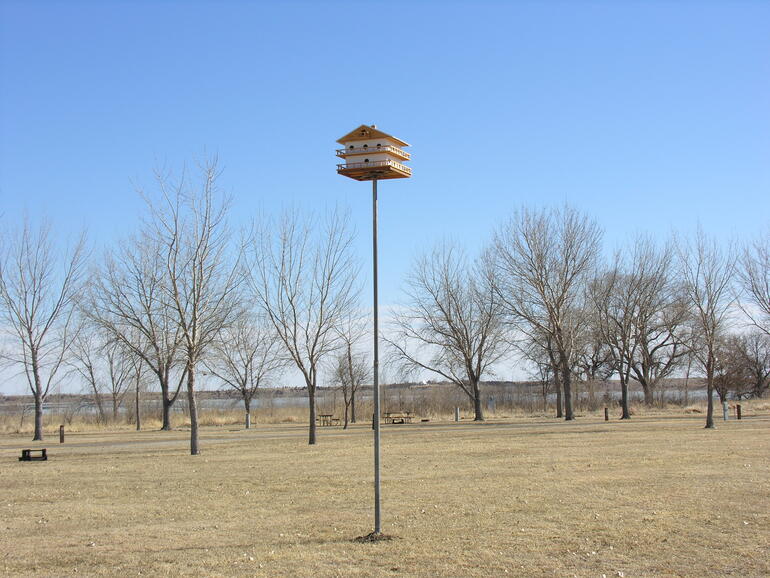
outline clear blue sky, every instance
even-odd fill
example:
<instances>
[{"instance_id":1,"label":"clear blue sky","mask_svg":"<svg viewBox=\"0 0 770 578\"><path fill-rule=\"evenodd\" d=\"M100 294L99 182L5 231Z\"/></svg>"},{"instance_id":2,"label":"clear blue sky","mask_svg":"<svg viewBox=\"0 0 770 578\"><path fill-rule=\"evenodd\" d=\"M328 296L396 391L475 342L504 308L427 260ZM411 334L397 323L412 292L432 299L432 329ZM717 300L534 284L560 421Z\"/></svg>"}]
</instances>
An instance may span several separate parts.
<instances>
[{"instance_id":1,"label":"clear blue sky","mask_svg":"<svg viewBox=\"0 0 770 578\"><path fill-rule=\"evenodd\" d=\"M754 235L770 221L770 2L170 2L19 2L0 0L0 201L5 222L17 221L24 212L50 217L61 232L87 226L97 247L136 227L142 206L134 184L152 185L152 166L164 161L177 166L206 150L218 153L225 170L222 183L235 196L236 220L289 205L312 207L347 205L359 226L361 259L369 272L370 188L335 174L335 139L365 122L412 143L414 178L381 183L382 303L396 302L400 282L416 252L448 236L477 249L513 208L569 202L596 217L606 230L609 249L637 229L663 235L674 229L690 233L698 221L722 237Z\"/></svg>"}]
</instances>

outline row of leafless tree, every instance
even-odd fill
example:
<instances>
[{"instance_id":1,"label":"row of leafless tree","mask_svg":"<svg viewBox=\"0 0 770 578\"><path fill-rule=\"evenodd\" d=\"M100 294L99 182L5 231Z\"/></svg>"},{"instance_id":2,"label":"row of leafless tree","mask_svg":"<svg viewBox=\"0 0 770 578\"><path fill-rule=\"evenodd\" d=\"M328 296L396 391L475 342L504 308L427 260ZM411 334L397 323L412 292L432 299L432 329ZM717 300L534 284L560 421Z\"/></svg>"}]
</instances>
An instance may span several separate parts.
<instances>
[{"instance_id":1,"label":"row of leafless tree","mask_svg":"<svg viewBox=\"0 0 770 578\"><path fill-rule=\"evenodd\" d=\"M202 371L241 393L249 427L251 402L259 386L275 382L288 366L301 373L309 398L309 444L316 441L316 390L322 370L341 389L345 403L345 425L356 420L356 392L371 377L368 359L360 344L367 327L359 301L358 265L352 250L353 237L345 215L336 210L318 218L296 211L260 220L237 236L228 223L229 199L217 187L217 159L208 159L191 174L156 171L157 190L142 193L148 209L137 231L100 255L89 253L84 236L59 252L47 225L35 227L28 222L3 234L0 252L0 310L4 333L2 360L20 369L35 400L35 439L43 439L43 404L55 384L74 374L92 391L101 419L114 418L130 391L134 396L138 428L141 389L153 386L161 390L164 429L170 429L170 408L185 390L191 423L191 454L199 453L196 385ZM623 392L623 417L628 417L628 382L638 381L650 402L660 382L686 367L699 366L708 383L708 427L713 426L712 392L762 395L767 388L770 360L770 238L764 237L738 251L719 245L702 230L691 240L674 237L665 244L640 236L606 262L601 257L602 231L595 221L568 206L549 210L521 210L500 227L479 257L470 260L461 247L445 242L417 260L406 282L406 301L391 312L391 323L384 333L393 360L405 371L429 371L455 384L468 397L478 420L483 419L481 387L501 363L524 359L551 384L560 416L573 420L573 381L619 376ZM737 310L754 331L733 324Z\"/></svg>"},{"instance_id":2,"label":"row of leafless tree","mask_svg":"<svg viewBox=\"0 0 770 578\"><path fill-rule=\"evenodd\" d=\"M242 394L249 424L250 403L258 387L277 376L288 365L294 365L303 377L310 397L310 444L316 442L315 394L322 362L339 352L337 377L354 412L354 391L369 373L361 370L362 357L354 351L362 328L355 312L358 305L357 267L351 249L352 237L345 216L336 211L321 219L290 211L277 219L263 219L237 238L228 224L229 199L217 188L217 159L208 159L193 176L156 171L157 192L142 192L148 210L138 231L102 254L90 257L83 236L66 255L57 252L47 225L35 228L26 221L21 229L3 235L0 265L0 295L5 333L3 359L21 370L35 399L35 439L43 439L43 406L54 384L75 373L92 390L100 416L109 416L103 399L110 399L114 417L129 390L134 392L138 417L140 390L154 381L163 399L163 429L171 429L170 408L185 389L191 425L191 454L198 454L198 415L195 391L200 372L213 375Z\"/></svg>"},{"instance_id":3,"label":"row of leafless tree","mask_svg":"<svg viewBox=\"0 0 770 578\"><path fill-rule=\"evenodd\" d=\"M606 261L601 256L602 231L595 221L567 206L554 209L519 211L494 233L492 240L475 260L470 260L460 247L446 242L417 260L407 281L408 302L394 312L395 328L388 336L395 357L407 370L428 370L459 386L473 403L476 420L482 420L481 381L493 376L495 365L512 354L529 361L544 383L550 383L557 397L557 415L573 420L573 380L592 381L618 375L622 393L622 418L629 419L628 382L634 379L643 389L646 403L652 403L655 391L666 378L698 368L707 381L707 427L713 427L713 390L721 396L762 396L768 387L770 372L770 241L769 235L741 248L722 246L700 228L691 240L675 236L663 243L640 235Z\"/></svg>"}]
</instances>

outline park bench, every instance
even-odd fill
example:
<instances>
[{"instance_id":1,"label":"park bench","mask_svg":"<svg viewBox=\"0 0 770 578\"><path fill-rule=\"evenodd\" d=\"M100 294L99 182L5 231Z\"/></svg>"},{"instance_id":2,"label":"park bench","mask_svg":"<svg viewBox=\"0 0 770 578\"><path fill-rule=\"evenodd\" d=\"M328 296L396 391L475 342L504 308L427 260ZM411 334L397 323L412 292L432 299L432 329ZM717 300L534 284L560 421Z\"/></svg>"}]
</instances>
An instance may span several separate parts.
<instances>
[{"instance_id":1,"label":"park bench","mask_svg":"<svg viewBox=\"0 0 770 578\"><path fill-rule=\"evenodd\" d=\"M401 424L412 423L413 418L412 413L408 411L402 412L386 412L384 415L384 420L386 424Z\"/></svg>"},{"instance_id":2,"label":"park bench","mask_svg":"<svg viewBox=\"0 0 770 578\"><path fill-rule=\"evenodd\" d=\"M21 449L21 457L19 457L19 461L47 461L47 451L44 447L43 449Z\"/></svg>"}]
</instances>

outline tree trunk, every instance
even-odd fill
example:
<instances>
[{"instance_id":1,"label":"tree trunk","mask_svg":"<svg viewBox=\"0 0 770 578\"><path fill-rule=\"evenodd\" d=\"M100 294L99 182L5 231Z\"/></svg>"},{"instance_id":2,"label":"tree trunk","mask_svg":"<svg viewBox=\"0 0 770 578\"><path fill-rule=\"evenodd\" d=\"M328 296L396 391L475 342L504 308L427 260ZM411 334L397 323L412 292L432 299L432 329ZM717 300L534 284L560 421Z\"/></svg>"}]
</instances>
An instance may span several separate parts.
<instances>
[{"instance_id":1,"label":"tree trunk","mask_svg":"<svg viewBox=\"0 0 770 578\"><path fill-rule=\"evenodd\" d=\"M574 416L572 404L571 385L571 374L566 355L562 354L562 382L564 390L564 417L566 421L574 420Z\"/></svg>"},{"instance_id":2,"label":"tree trunk","mask_svg":"<svg viewBox=\"0 0 770 578\"><path fill-rule=\"evenodd\" d=\"M140 403L140 389L137 381L135 392L135 413L136 431L141 431Z\"/></svg>"},{"instance_id":3,"label":"tree trunk","mask_svg":"<svg viewBox=\"0 0 770 578\"><path fill-rule=\"evenodd\" d=\"M195 394L194 371L193 367L188 367L187 384L188 401L191 427L190 432L190 449L191 455L199 455L198 436L198 418L197 403Z\"/></svg>"},{"instance_id":4,"label":"tree trunk","mask_svg":"<svg viewBox=\"0 0 770 578\"><path fill-rule=\"evenodd\" d=\"M349 414L350 402L346 400L345 404L344 413L344 422L343 429L347 429L348 427L349 419L348 421Z\"/></svg>"},{"instance_id":5,"label":"tree trunk","mask_svg":"<svg viewBox=\"0 0 770 578\"><path fill-rule=\"evenodd\" d=\"M622 370L620 374L621 386L621 405L622 411L621 420L629 419L631 418L629 409L628 400L628 375L623 375Z\"/></svg>"},{"instance_id":6,"label":"tree trunk","mask_svg":"<svg viewBox=\"0 0 770 578\"><path fill-rule=\"evenodd\" d=\"M43 441L43 399L39 392L35 392L34 398L35 402L35 408L34 431L33 441Z\"/></svg>"},{"instance_id":7,"label":"tree trunk","mask_svg":"<svg viewBox=\"0 0 770 578\"><path fill-rule=\"evenodd\" d=\"M689 379L691 370L692 362L692 353L688 353L688 362L685 376L684 387L684 404L686 407L689 403Z\"/></svg>"},{"instance_id":8,"label":"tree trunk","mask_svg":"<svg viewBox=\"0 0 770 578\"><path fill-rule=\"evenodd\" d=\"M167 397L167 389L162 392L162 425L161 430L168 431L172 429L170 416L171 408L173 402Z\"/></svg>"},{"instance_id":9,"label":"tree trunk","mask_svg":"<svg viewBox=\"0 0 770 578\"><path fill-rule=\"evenodd\" d=\"M707 385L707 410L706 423L705 428L710 429L715 429L714 419L713 418L713 386L709 379L709 383Z\"/></svg>"},{"instance_id":10,"label":"tree trunk","mask_svg":"<svg viewBox=\"0 0 770 578\"><path fill-rule=\"evenodd\" d=\"M553 360L552 368L554 385L556 394L556 418L563 418L563 402L560 368L557 363Z\"/></svg>"},{"instance_id":11,"label":"tree trunk","mask_svg":"<svg viewBox=\"0 0 770 578\"><path fill-rule=\"evenodd\" d=\"M118 414L119 406L120 404L118 399L113 395L112 402L112 414L113 422L117 422L118 420Z\"/></svg>"},{"instance_id":12,"label":"tree trunk","mask_svg":"<svg viewBox=\"0 0 770 578\"><path fill-rule=\"evenodd\" d=\"M94 396L94 401L97 408L98 415L98 419L100 423L106 423L107 421L105 413L101 396L94 383L92 383L92 388Z\"/></svg>"},{"instance_id":13,"label":"tree trunk","mask_svg":"<svg viewBox=\"0 0 770 578\"><path fill-rule=\"evenodd\" d=\"M654 405L654 391L652 387L648 384L642 383L642 386L644 394L644 402L646 406L650 406Z\"/></svg>"},{"instance_id":14,"label":"tree trunk","mask_svg":"<svg viewBox=\"0 0 770 578\"><path fill-rule=\"evenodd\" d=\"M577 381L573 383L570 380L570 384L572 393L572 398L574 401L574 407L580 409L583 407L581 399L581 392L580 387L582 382L578 379Z\"/></svg>"},{"instance_id":15,"label":"tree trunk","mask_svg":"<svg viewBox=\"0 0 770 578\"><path fill-rule=\"evenodd\" d=\"M317 416L315 400L315 386L311 384L306 385L308 389L309 409L309 445L316 445L316 414Z\"/></svg>"},{"instance_id":16,"label":"tree trunk","mask_svg":"<svg viewBox=\"0 0 770 578\"><path fill-rule=\"evenodd\" d=\"M43 423L42 418L44 397L43 392L42 385L39 373L38 358L38 351L33 347L30 352L32 365L33 379L34 387L33 392L35 403L35 421L33 441L43 441Z\"/></svg>"},{"instance_id":17,"label":"tree trunk","mask_svg":"<svg viewBox=\"0 0 770 578\"><path fill-rule=\"evenodd\" d=\"M474 421L484 421L484 417L483 413L482 402L479 385L477 381L473 385L473 393L474 415L475 413Z\"/></svg>"},{"instance_id":18,"label":"tree trunk","mask_svg":"<svg viewBox=\"0 0 770 578\"><path fill-rule=\"evenodd\" d=\"M355 397L355 389L351 386L350 411L350 423L356 423Z\"/></svg>"},{"instance_id":19,"label":"tree trunk","mask_svg":"<svg viewBox=\"0 0 770 578\"><path fill-rule=\"evenodd\" d=\"M244 397L245 413L245 429L250 429L251 425L250 403L251 401L250 397L246 396Z\"/></svg>"},{"instance_id":20,"label":"tree trunk","mask_svg":"<svg viewBox=\"0 0 770 578\"><path fill-rule=\"evenodd\" d=\"M715 429L713 414L714 407L713 406L713 363L711 359L711 355L709 355L709 359L707 363L707 412L705 429Z\"/></svg>"}]
</instances>

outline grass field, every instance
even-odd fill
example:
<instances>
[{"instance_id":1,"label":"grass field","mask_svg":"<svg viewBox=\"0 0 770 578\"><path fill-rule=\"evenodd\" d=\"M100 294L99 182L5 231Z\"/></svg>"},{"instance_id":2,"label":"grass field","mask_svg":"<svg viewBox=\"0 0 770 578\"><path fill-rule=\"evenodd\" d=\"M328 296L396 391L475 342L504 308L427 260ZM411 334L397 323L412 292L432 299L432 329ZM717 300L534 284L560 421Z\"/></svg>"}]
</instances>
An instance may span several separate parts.
<instances>
[{"instance_id":1,"label":"grass field","mask_svg":"<svg viewBox=\"0 0 770 578\"><path fill-rule=\"evenodd\" d=\"M234 427L204 428L201 456L188 456L188 431L91 433L70 434L62 446L53 436L44 444L32 444L27 436L0 435L0 553L0 573L11 576L131 575L262 576L634 576L770 576L770 416L752 416L741 421L718 422L716 432L703 429L703 417L650 416L606 423L591 415L572 423L542 418L519 418L482 424L452 422L388 426L383 429L383 520L390 541L357 544L353 539L372 530L371 429L362 425L347 431L323 427L317 447L306 446L306 428L301 425L261 425L247 432ZM48 447L49 462L18 462L21 447Z\"/></svg>"}]
</instances>

